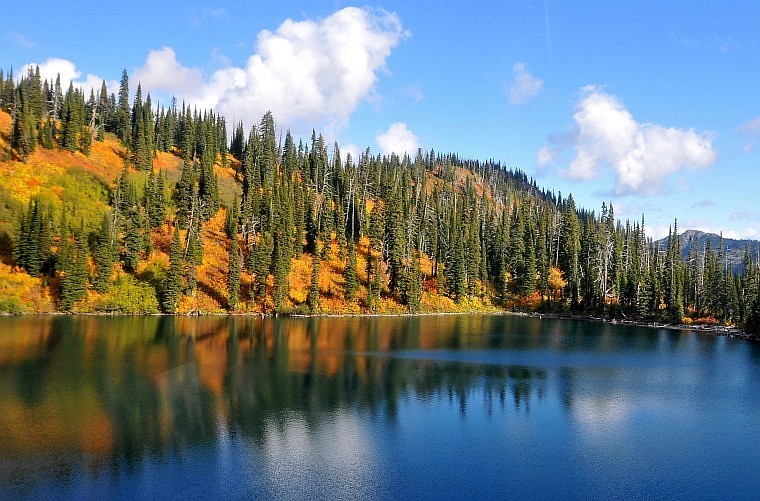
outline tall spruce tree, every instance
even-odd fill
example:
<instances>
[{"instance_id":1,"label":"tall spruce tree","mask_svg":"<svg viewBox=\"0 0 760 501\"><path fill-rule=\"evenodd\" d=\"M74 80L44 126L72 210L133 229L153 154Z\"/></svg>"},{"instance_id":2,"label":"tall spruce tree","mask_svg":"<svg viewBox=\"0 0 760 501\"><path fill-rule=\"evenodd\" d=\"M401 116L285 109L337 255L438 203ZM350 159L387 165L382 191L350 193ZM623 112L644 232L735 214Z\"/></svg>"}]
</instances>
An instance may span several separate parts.
<instances>
[{"instance_id":1,"label":"tall spruce tree","mask_svg":"<svg viewBox=\"0 0 760 501\"><path fill-rule=\"evenodd\" d=\"M129 144L132 129L131 122L129 100L129 88L128 75L125 68L122 73L118 96L118 102L116 110L116 135L125 145Z\"/></svg>"},{"instance_id":2,"label":"tall spruce tree","mask_svg":"<svg viewBox=\"0 0 760 501\"><path fill-rule=\"evenodd\" d=\"M232 311L237 309L239 301L240 278L241 270L241 260L240 249L237 240L237 234L232 236L228 253L229 259L229 263L227 280L228 298L228 309Z\"/></svg>"},{"instance_id":3,"label":"tall spruce tree","mask_svg":"<svg viewBox=\"0 0 760 501\"><path fill-rule=\"evenodd\" d=\"M67 311L72 309L75 303L85 297L87 290L88 266L88 255L83 226L75 233L73 238L69 237L68 232L63 232L61 245L62 249L61 253L66 257L61 262L60 297L60 308Z\"/></svg>"},{"instance_id":4,"label":"tall spruce tree","mask_svg":"<svg viewBox=\"0 0 760 501\"><path fill-rule=\"evenodd\" d=\"M347 260L344 275L344 283L345 299L349 302L353 301L359 288L359 279L357 267L357 261L355 245L352 241L348 243Z\"/></svg>"},{"instance_id":5,"label":"tall spruce tree","mask_svg":"<svg viewBox=\"0 0 760 501\"><path fill-rule=\"evenodd\" d=\"M112 238L112 233L111 214L105 214L96 235L94 243L94 247L92 255L94 261L95 267L91 282L96 291L102 294L108 291L110 286L114 263L114 252Z\"/></svg>"},{"instance_id":6,"label":"tall spruce tree","mask_svg":"<svg viewBox=\"0 0 760 501\"><path fill-rule=\"evenodd\" d=\"M162 312L171 314L175 313L183 290L183 265L184 261L180 242L179 227L175 225L174 232L170 248L169 257L169 268L163 290L161 301Z\"/></svg>"},{"instance_id":7,"label":"tall spruce tree","mask_svg":"<svg viewBox=\"0 0 760 501\"><path fill-rule=\"evenodd\" d=\"M311 312L314 313L319 311L319 307L320 291L319 282L320 266L321 268L319 253L314 253L312 260L312 271L309 291L307 297L307 304Z\"/></svg>"}]
</instances>

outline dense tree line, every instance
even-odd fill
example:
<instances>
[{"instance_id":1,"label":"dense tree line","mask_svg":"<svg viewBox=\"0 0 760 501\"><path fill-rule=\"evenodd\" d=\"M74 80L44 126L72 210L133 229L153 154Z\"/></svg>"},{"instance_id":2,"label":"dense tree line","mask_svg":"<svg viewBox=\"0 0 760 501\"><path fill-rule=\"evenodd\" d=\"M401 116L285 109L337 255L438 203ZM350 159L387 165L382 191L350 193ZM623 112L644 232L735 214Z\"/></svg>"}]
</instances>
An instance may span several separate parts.
<instances>
[{"instance_id":1,"label":"dense tree line","mask_svg":"<svg viewBox=\"0 0 760 501\"><path fill-rule=\"evenodd\" d=\"M182 295L194 295L197 285L197 267L203 262L204 226L225 205L229 263L226 282L228 306L232 311L244 304L261 311L281 311L289 293L292 259L310 255L314 272L304 306L317 312L320 302L319 268L336 254L346 269L342 297L374 312L383 296L417 311L424 292L443 294L460 303L481 301L502 306L678 322L688 316L744 325L751 331L760 329L760 267L748 249L740 272L727 264L724 245L690 245L689 255L682 256L676 222L664 244L647 239L642 221L618 221L611 205L603 204L598 212L576 207L573 197L542 190L522 172L505 169L499 162L462 160L457 155L418 151L414 156L374 155L368 149L356 159L331 146L315 130L308 141L280 136L271 112L246 132L242 123L236 124L228 147L225 121L208 110L200 112L185 105L154 109L149 95L143 100L140 85L131 104L126 71L117 96L109 93L104 84L97 98L70 87L64 95L57 82L40 81L38 70L31 70L15 84L12 74L0 79L0 105L13 116L12 147L22 159L39 145L87 152L92 142L107 132L116 135L126 146L125 169L114 186L110 209L98 231L88 235L34 200L19 220L14 256L18 265L33 275L60 276L61 308L67 309L86 292L87 270L81 263L92 262L89 281L96 290L107 291L116 262L125 273L133 273L152 248L151 229L173 225L168 270L158 287L163 311L174 312ZM215 167L229 164L234 166L242 197L221 202ZM164 174L153 170L152 159L161 150L183 158L181 177L170 187ZM140 193L130 178L130 168L149 171L148 180ZM365 282L359 280L357 252L366 255ZM250 288L241 290L242 272L250 274ZM369 247L358 246L364 236Z\"/></svg>"}]
</instances>

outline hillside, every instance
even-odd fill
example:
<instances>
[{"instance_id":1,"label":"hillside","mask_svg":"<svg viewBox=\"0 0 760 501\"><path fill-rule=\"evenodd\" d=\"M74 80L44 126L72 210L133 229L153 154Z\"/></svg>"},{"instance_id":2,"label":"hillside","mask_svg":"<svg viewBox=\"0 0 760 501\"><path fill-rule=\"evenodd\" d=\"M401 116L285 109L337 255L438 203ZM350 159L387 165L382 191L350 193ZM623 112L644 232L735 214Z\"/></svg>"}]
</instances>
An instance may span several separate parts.
<instances>
[{"instance_id":1,"label":"hillside","mask_svg":"<svg viewBox=\"0 0 760 501\"><path fill-rule=\"evenodd\" d=\"M233 125L230 138L224 118L186 105L154 108L149 95L143 100L139 87L131 103L126 72L117 97L103 88L97 98L72 87L64 94L30 70L17 84L8 79L0 91L0 110L0 312L218 313L386 313L515 310L570 313L680 323L701 322L743 325L749 331L760 331L760 267L754 255L748 269L724 266L720 252L710 252L705 243L718 247L713 236L687 232L681 236L681 256L673 246L647 239L643 223L615 220L613 207L604 203L597 213L536 184L523 173L505 168L497 162L462 159L456 154L417 151L413 156L373 155L369 149L353 159L314 131L308 141L279 130L269 111L246 133L241 122ZM744 246L726 241L731 262Z\"/></svg>"},{"instance_id":2,"label":"hillside","mask_svg":"<svg viewBox=\"0 0 760 501\"><path fill-rule=\"evenodd\" d=\"M37 199L52 209L58 219L65 210L70 220L83 223L85 232L95 232L102 218L109 210L119 178L124 171L126 148L113 134L107 134L103 140L94 142L89 155L57 149L38 148L24 161L11 159L9 142L11 123L10 114L0 111L0 181L0 305L11 311L50 312L58 309L60 281L55 277L31 277L16 266L12 255L14 242L18 239L18 219L32 199ZM198 287L192 295L182 295L176 313L221 313L227 311L228 242L224 228L228 205L241 194L241 182L235 177L241 163L230 156L228 166L214 165L223 206L216 215L203 225L203 260L197 270ZM341 292L344 282L345 264L333 233L327 264L322 264L318 280L321 293L319 311L326 313L361 313L367 311L366 306L346 301ZM151 231L152 250L133 273L138 280L154 286L164 278L169 265L169 247L172 226L168 223ZM311 256L304 253L293 258L288 280L290 287L284 308L304 312L313 268ZM420 311L457 311L490 309L490 304L477 298L459 303L437 292L437 282L428 280L420 300ZM170 188L180 180L183 160L179 155L158 151L153 161L154 170L165 173ZM369 237L363 236L357 246L358 297L367 296ZM90 284L85 298L75 305L74 312L109 311L113 308L108 294L98 294ZM489 191L472 172L457 167L445 173L456 185L472 184L482 194ZM409 310L385 290L372 311L376 313L402 313ZM274 284L269 276L267 299L256 305L242 303L239 312L266 312L272 309L271 288ZM141 193L148 178L148 172L129 169L130 178ZM241 289L246 296L253 285L252 275L243 271L241 278ZM429 276L433 268L432 260L422 257L421 263L422 272ZM130 274L120 266L113 271L112 279ZM429 172L432 190L436 176ZM369 201L366 209L371 210L373 203ZM168 197L173 189L167 189Z\"/></svg>"}]
</instances>

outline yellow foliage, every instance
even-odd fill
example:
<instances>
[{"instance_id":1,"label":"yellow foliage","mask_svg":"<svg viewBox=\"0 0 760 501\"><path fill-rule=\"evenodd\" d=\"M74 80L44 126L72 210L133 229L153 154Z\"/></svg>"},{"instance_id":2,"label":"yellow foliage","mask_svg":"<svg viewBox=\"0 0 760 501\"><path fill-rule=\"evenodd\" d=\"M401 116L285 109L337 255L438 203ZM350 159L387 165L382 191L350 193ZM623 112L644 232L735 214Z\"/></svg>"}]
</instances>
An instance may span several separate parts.
<instances>
[{"instance_id":1,"label":"yellow foliage","mask_svg":"<svg viewBox=\"0 0 760 501\"><path fill-rule=\"evenodd\" d=\"M547 279L548 286L552 291L555 297L560 292L564 289L567 284L566 280L564 279L563 272L556 267L552 266L549 271Z\"/></svg>"},{"instance_id":2,"label":"yellow foliage","mask_svg":"<svg viewBox=\"0 0 760 501\"><path fill-rule=\"evenodd\" d=\"M103 195L72 194L72 186L81 186L82 172L90 175L103 184L112 186L123 170L125 149L114 135L106 134L104 141L93 141L90 156L58 149L50 150L38 147L25 163L16 161L0 161L0 185L18 202L25 203L33 197L40 196L56 204L68 198L70 205L89 196L86 207L77 204L77 209L95 221L94 215L108 207ZM224 231L225 210L221 209L218 214L203 226L204 258L197 271L197 288L193 297L181 296L177 312L221 313L225 311L227 299L228 250L229 240ZM360 285L354 301L349 303L344 298L345 259L340 259L337 242L333 237L329 243L329 257L322 261L319 274L320 308L325 313L365 313L367 293L367 264L369 260L369 240L365 235L356 247L357 269ZM51 297L58 280L52 276L44 287L42 281L0 263L0 298L17 298L26 311L43 312L54 311L54 301ZM432 277L434 263L426 256L422 256L420 262L423 275L423 289L420 312L457 312L488 309L492 307L477 299L458 304L438 291L436 278ZM136 274L140 279L153 280L169 267L168 254L173 233L170 224L150 231L154 251L140 262ZM289 294L282 305L286 308L301 308L305 305L311 280L312 257L309 253L292 257L289 278ZM216 166L221 196L225 202L231 201L234 193L240 194L240 184L236 177L240 162L228 156L228 167ZM154 170L164 170L171 186L180 176L182 159L174 153L159 152L153 160ZM251 304L249 293L253 277L243 268L241 279L239 312L262 312L262 304ZM375 311L381 314L407 313L407 308L387 294L387 276L382 280L383 290ZM7 113L0 112L0 154L7 152L11 118ZM454 174L456 184L462 186L469 180L476 181L475 177L465 169L456 168ZM426 182L429 190L442 184L440 167L436 172L428 172ZM273 303L273 276L267 277L267 295L264 309L269 312ZM82 312L91 309L101 297L91 290L88 300L77 306ZM477 193L490 196L490 188L474 183ZM549 277L550 287L564 287L561 275L556 281ZM142 171L133 178L139 186L148 176ZM368 213L378 201L371 199L365 204ZM386 266L381 266L381 273L387 274Z\"/></svg>"},{"instance_id":3,"label":"yellow foliage","mask_svg":"<svg viewBox=\"0 0 760 501\"><path fill-rule=\"evenodd\" d=\"M0 263L0 299L17 298L22 307L24 312L30 312L41 313L54 311L54 306L49 295L47 290L43 287L41 279L30 276L22 271L13 269L8 264Z\"/></svg>"}]
</instances>

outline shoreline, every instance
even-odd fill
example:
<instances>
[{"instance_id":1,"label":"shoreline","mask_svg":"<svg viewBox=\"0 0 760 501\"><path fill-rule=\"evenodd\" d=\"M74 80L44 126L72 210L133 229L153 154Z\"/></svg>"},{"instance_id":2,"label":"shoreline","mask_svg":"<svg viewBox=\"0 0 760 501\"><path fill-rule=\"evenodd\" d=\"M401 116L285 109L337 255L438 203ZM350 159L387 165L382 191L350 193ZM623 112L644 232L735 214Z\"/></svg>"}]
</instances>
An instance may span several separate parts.
<instances>
[{"instance_id":1,"label":"shoreline","mask_svg":"<svg viewBox=\"0 0 760 501\"><path fill-rule=\"evenodd\" d=\"M579 320L636 327L685 331L692 331L712 336L722 336L742 339L753 342L760 342L760 335L749 334L733 326L698 324L676 324L641 320L613 319L588 315L580 315L556 313L546 313L498 310L471 310L469 311L452 311L405 313L331 313L327 312L310 314L296 313L227 313L191 311L183 314L167 314L163 313L141 314L131 314L100 312L64 312L4 313L0 313L0 317L47 316L53 316L134 317L138 316L153 317L246 317L273 318L332 318L413 317L436 316L471 315L502 315L543 319Z\"/></svg>"}]
</instances>

